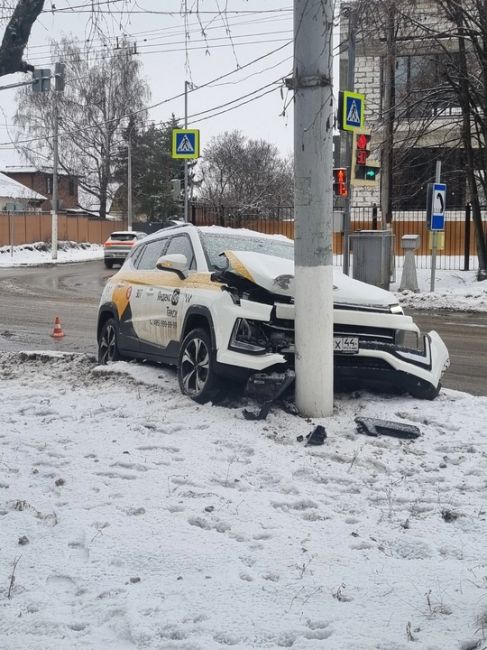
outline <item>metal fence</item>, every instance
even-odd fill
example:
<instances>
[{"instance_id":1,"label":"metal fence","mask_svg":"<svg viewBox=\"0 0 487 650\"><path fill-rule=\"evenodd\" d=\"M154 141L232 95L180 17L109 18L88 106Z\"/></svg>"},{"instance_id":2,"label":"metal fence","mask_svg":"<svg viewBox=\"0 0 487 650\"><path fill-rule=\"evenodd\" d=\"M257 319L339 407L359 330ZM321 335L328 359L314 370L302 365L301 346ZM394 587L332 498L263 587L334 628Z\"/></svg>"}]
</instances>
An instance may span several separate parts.
<instances>
[{"instance_id":1,"label":"metal fence","mask_svg":"<svg viewBox=\"0 0 487 650\"><path fill-rule=\"evenodd\" d=\"M190 220L197 225L217 225L230 227L247 228L269 234L281 234L294 239L294 207L274 207L259 209L234 208L225 206L216 207L197 204L192 204L190 212ZM473 220L468 209L446 211L445 231L437 235L437 268L455 270L473 270L478 268L475 231ZM396 211L393 215L394 250L397 266L401 266L403 252L401 248L401 236L415 234L420 236L420 247L416 252L417 268L431 268L431 235L426 227L426 211ZM353 208L351 215L351 231L386 229L386 225L374 208ZM343 237L340 211L335 211L333 241L334 264L340 266L342 262L343 248ZM482 209L484 237L487 231L487 208Z\"/></svg>"}]
</instances>

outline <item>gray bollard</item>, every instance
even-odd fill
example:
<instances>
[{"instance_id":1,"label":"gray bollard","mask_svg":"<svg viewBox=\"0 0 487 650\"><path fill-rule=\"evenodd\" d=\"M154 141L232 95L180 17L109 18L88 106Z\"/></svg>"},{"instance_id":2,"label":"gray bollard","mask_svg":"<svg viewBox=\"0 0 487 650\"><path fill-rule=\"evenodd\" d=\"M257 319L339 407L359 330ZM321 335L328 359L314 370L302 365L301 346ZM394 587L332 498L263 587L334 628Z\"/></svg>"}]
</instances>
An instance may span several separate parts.
<instances>
[{"instance_id":1,"label":"gray bollard","mask_svg":"<svg viewBox=\"0 0 487 650\"><path fill-rule=\"evenodd\" d=\"M415 292L419 292L419 287L418 285L414 251L419 248L420 242L420 235L405 235L401 237L401 247L405 252L404 262L401 279L400 291L407 290Z\"/></svg>"}]
</instances>

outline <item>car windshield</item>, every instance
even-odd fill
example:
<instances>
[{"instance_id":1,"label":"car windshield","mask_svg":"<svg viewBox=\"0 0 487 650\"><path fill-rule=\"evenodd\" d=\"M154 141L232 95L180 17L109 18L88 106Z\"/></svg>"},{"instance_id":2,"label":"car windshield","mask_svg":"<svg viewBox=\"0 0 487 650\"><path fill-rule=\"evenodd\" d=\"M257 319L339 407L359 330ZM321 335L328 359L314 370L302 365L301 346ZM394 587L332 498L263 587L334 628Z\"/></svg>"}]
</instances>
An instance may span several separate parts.
<instances>
[{"instance_id":1,"label":"car windshield","mask_svg":"<svg viewBox=\"0 0 487 650\"><path fill-rule=\"evenodd\" d=\"M124 233L118 232L120 233L112 233L109 238L113 241L131 241L136 238L136 234L134 233Z\"/></svg>"},{"instance_id":2,"label":"car windshield","mask_svg":"<svg viewBox=\"0 0 487 650\"><path fill-rule=\"evenodd\" d=\"M218 270L227 268L227 261L221 254L225 251L229 250L251 252L256 252L282 258L294 260L294 247L293 242L266 237L256 237L222 233L209 233L200 231L199 234L208 262L210 270Z\"/></svg>"}]
</instances>

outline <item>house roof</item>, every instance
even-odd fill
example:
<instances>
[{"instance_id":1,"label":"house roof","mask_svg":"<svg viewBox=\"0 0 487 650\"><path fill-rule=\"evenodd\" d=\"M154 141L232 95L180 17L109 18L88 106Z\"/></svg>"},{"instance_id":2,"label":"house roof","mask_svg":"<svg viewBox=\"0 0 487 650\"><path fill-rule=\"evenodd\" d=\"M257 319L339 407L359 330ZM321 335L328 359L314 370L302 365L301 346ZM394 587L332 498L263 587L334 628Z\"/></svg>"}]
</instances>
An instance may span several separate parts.
<instances>
[{"instance_id":1,"label":"house roof","mask_svg":"<svg viewBox=\"0 0 487 650\"><path fill-rule=\"evenodd\" d=\"M32 166L6 166L0 169L0 173L8 174L11 173L20 174L18 173L39 174L47 174L51 175L53 172L53 168L50 166L42 166L38 167ZM58 176L69 176L74 177L74 174L67 174L59 170L58 171Z\"/></svg>"},{"instance_id":2,"label":"house roof","mask_svg":"<svg viewBox=\"0 0 487 650\"><path fill-rule=\"evenodd\" d=\"M18 199L36 200L43 201L47 198L37 192L14 180L0 172L0 196L5 198Z\"/></svg>"}]
</instances>

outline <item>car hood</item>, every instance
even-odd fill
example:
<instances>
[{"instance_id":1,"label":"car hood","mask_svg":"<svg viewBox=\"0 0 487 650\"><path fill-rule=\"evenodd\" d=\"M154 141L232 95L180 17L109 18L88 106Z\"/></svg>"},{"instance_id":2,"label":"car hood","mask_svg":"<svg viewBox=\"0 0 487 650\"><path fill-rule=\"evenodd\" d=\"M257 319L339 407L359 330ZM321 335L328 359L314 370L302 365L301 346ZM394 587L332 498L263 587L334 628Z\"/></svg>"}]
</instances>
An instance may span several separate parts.
<instances>
[{"instance_id":1,"label":"car hood","mask_svg":"<svg viewBox=\"0 0 487 650\"><path fill-rule=\"evenodd\" d=\"M260 253L244 251L225 251L224 255L227 259L229 264L229 271L246 279L274 294L293 297L295 289L294 276L294 261ZM395 296L388 291L379 288L353 279L334 268L333 273L334 290L333 295L335 303L384 307L397 303Z\"/></svg>"}]
</instances>

